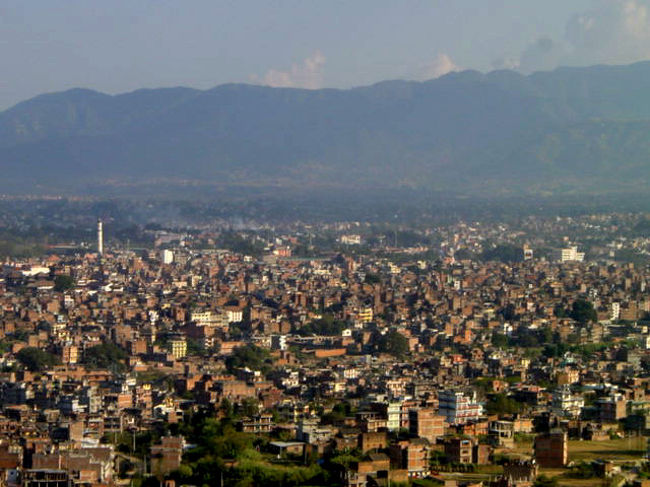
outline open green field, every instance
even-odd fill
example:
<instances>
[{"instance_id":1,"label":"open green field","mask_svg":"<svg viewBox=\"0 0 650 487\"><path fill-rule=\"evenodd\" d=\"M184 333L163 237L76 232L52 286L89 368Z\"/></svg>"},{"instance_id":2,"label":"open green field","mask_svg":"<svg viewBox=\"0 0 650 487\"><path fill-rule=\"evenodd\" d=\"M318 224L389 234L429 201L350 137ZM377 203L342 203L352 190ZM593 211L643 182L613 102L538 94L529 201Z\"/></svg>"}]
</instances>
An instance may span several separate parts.
<instances>
[{"instance_id":1,"label":"open green field","mask_svg":"<svg viewBox=\"0 0 650 487\"><path fill-rule=\"evenodd\" d=\"M608 460L620 464L641 459L646 454L647 437L632 437L612 440L598 441L588 441L570 440L568 446L569 462L589 462L595 460ZM565 477L570 469L540 469L540 474L551 478L556 477L561 487L588 487L600 485L600 479L581 479ZM533 450L532 442L517 443L514 450L504 450L503 453L519 456L532 456Z\"/></svg>"},{"instance_id":2,"label":"open green field","mask_svg":"<svg viewBox=\"0 0 650 487\"><path fill-rule=\"evenodd\" d=\"M629 461L642 458L646 451L646 443L647 439L643 437L632 437L619 439L602 441L569 441L569 461L589 461L598 459L615 461Z\"/></svg>"},{"instance_id":3,"label":"open green field","mask_svg":"<svg viewBox=\"0 0 650 487\"><path fill-rule=\"evenodd\" d=\"M647 437L632 437L619 439L602 441L585 441L571 440L568 445L569 455L569 462L589 462L595 460L609 460L619 464L630 462L641 459L646 452ZM584 479L565 477L570 471L567 467L563 469L540 469L540 474L551 478L556 477L561 487L588 487L601 485L601 479L590 478ZM475 473L442 473L443 478L461 481L485 481L500 475L502 470L500 466L491 465L479 467ZM499 449L498 452L509 456L524 457L532 457L533 451L533 445L531 441L517 443L514 449Z\"/></svg>"},{"instance_id":4,"label":"open green field","mask_svg":"<svg viewBox=\"0 0 650 487\"><path fill-rule=\"evenodd\" d=\"M569 461L589 461L598 459L616 461L629 461L639 459L645 454L647 438L643 437L631 437L612 440L598 441L588 441L570 440L568 445ZM505 454L509 454L519 456L533 456L533 442L522 442L516 444L515 449L499 450Z\"/></svg>"}]
</instances>

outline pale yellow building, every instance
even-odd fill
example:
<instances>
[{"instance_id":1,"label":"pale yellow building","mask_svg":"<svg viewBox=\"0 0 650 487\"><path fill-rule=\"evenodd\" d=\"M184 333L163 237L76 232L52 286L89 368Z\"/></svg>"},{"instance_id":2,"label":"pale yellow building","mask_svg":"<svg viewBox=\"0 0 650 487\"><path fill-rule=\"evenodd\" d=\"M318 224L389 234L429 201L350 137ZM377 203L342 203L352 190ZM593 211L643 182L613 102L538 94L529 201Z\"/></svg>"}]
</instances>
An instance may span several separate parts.
<instances>
[{"instance_id":1,"label":"pale yellow building","mask_svg":"<svg viewBox=\"0 0 650 487\"><path fill-rule=\"evenodd\" d=\"M185 357L187 354L187 344L186 340L182 339L175 339L170 341L171 347L171 353L175 359L179 359Z\"/></svg>"}]
</instances>

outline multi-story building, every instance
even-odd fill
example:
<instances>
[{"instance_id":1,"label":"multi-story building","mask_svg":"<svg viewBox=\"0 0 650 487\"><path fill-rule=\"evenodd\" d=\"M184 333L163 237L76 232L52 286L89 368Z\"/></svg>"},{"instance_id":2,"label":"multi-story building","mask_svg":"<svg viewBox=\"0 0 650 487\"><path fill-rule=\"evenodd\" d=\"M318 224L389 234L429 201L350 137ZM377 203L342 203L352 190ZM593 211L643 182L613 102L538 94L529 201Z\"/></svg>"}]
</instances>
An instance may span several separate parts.
<instances>
[{"instance_id":1,"label":"multi-story building","mask_svg":"<svg viewBox=\"0 0 650 487\"><path fill-rule=\"evenodd\" d=\"M457 437L445 439L444 448L445 454L450 462L468 464L486 464L488 461L490 450L489 445L485 445L479 444L476 440L466 437Z\"/></svg>"},{"instance_id":2,"label":"multi-story building","mask_svg":"<svg viewBox=\"0 0 650 487\"><path fill-rule=\"evenodd\" d=\"M581 395L573 394L569 386L567 385L558 388L553 394L552 403L552 408L555 413L562 416L571 417L578 417L580 414L584 406L584 399Z\"/></svg>"},{"instance_id":3,"label":"multi-story building","mask_svg":"<svg viewBox=\"0 0 650 487\"><path fill-rule=\"evenodd\" d=\"M170 341L171 353L175 359L179 359L185 357L187 354L187 340L180 338L175 338Z\"/></svg>"},{"instance_id":4,"label":"multi-story building","mask_svg":"<svg viewBox=\"0 0 650 487\"><path fill-rule=\"evenodd\" d=\"M411 435L429 440L430 443L435 443L437 439L443 437L445 433L445 418L437 414L433 409L427 408L409 409L409 431Z\"/></svg>"},{"instance_id":5,"label":"multi-story building","mask_svg":"<svg viewBox=\"0 0 650 487\"><path fill-rule=\"evenodd\" d=\"M69 473L64 470L40 469L30 469L23 472L23 487L70 487L73 485Z\"/></svg>"},{"instance_id":6,"label":"multi-story building","mask_svg":"<svg viewBox=\"0 0 650 487\"><path fill-rule=\"evenodd\" d=\"M483 414L483 406L475 400L475 395L469 396L463 392L451 390L446 390L439 393L438 397L439 405L439 414L445 417L447 423L453 425L464 424L470 422L478 421Z\"/></svg>"},{"instance_id":7,"label":"multi-story building","mask_svg":"<svg viewBox=\"0 0 650 487\"><path fill-rule=\"evenodd\" d=\"M392 445L389 450L391 461L397 468L407 470L409 478L423 478L429 475L429 464L430 448L428 444L425 440L418 439L401 441Z\"/></svg>"},{"instance_id":8,"label":"multi-story building","mask_svg":"<svg viewBox=\"0 0 650 487\"><path fill-rule=\"evenodd\" d=\"M566 432L558 431L538 435L535 439L534 448L535 458L540 467L545 468L562 468L566 466L568 458L568 437Z\"/></svg>"},{"instance_id":9,"label":"multi-story building","mask_svg":"<svg viewBox=\"0 0 650 487\"><path fill-rule=\"evenodd\" d=\"M185 444L183 437L166 436L161 438L160 444L150 446L151 469L152 473L159 476L163 476L179 468L182 459L182 455Z\"/></svg>"},{"instance_id":10,"label":"multi-story building","mask_svg":"<svg viewBox=\"0 0 650 487\"><path fill-rule=\"evenodd\" d=\"M373 321L374 316L372 307L363 307L358 310L356 314L356 321L360 323L369 323Z\"/></svg>"},{"instance_id":11,"label":"multi-story building","mask_svg":"<svg viewBox=\"0 0 650 487\"><path fill-rule=\"evenodd\" d=\"M70 344L66 344L62 349L62 362L66 364L70 364L72 365L77 363L79 355L78 352L78 346Z\"/></svg>"},{"instance_id":12,"label":"multi-story building","mask_svg":"<svg viewBox=\"0 0 650 487\"><path fill-rule=\"evenodd\" d=\"M604 423L614 423L627 416L627 401L622 394L615 394L605 398L598 399L596 402L596 406L598 410L599 420Z\"/></svg>"},{"instance_id":13,"label":"multi-story building","mask_svg":"<svg viewBox=\"0 0 650 487\"><path fill-rule=\"evenodd\" d=\"M399 430L402 424L402 403L398 401L387 402L377 402L372 405L373 409L385 418L386 428L390 431L395 431Z\"/></svg>"},{"instance_id":14,"label":"multi-story building","mask_svg":"<svg viewBox=\"0 0 650 487\"><path fill-rule=\"evenodd\" d=\"M565 248L560 250L560 254L559 258L560 262L584 262L585 252L578 252L578 246L572 246L571 247Z\"/></svg>"},{"instance_id":15,"label":"multi-story building","mask_svg":"<svg viewBox=\"0 0 650 487\"><path fill-rule=\"evenodd\" d=\"M510 448L514 446L514 421L509 421L499 420L497 421L490 421L489 426L488 433L491 444L495 446L506 447Z\"/></svg>"},{"instance_id":16,"label":"multi-story building","mask_svg":"<svg viewBox=\"0 0 650 487\"><path fill-rule=\"evenodd\" d=\"M271 349L274 350L281 350L279 351L287 350L287 336L285 335L272 335L271 338Z\"/></svg>"},{"instance_id":17,"label":"multi-story building","mask_svg":"<svg viewBox=\"0 0 650 487\"><path fill-rule=\"evenodd\" d=\"M273 416L270 414L259 414L251 417L242 419L238 424L238 429L245 433L253 433L257 434L262 433L266 434L270 433L275 426L273 422Z\"/></svg>"}]
</instances>

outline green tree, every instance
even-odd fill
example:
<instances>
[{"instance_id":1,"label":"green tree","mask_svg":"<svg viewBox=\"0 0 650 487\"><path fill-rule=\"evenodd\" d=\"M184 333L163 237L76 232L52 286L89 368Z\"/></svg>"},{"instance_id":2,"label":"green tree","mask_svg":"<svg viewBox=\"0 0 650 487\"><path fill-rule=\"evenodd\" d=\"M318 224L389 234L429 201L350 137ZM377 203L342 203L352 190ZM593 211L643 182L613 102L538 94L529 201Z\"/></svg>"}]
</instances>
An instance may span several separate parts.
<instances>
[{"instance_id":1,"label":"green tree","mask_svg":"<svg viewBox=\"0 0 650 487\"><path fill-rule=\"evenodd\" d=\"M99 369L108 369L120 372L125 369L125 364L122 362L127 358L127 354L120 348L116 345L111 343L105 343L90 348L85 351L82 363L92 368Z\"/></svg>"},{"instance_id":2,"label":"green tree","mask_svg":"<svg viewBox=\"0 0 650 487\"><path fill-rule=\"evenodd\" d=\"M559 318L563 318L567 316L567 312L563 305L558 303L559 304L556 304L553 311L555 316Z\"/></svg>"},{"instance_id":3,"label":"green tree","mask_svg":"<svg viewBox=\"0 0 650 487\"><path fill-rule=\"evenodd\" d=\"M54 290L58 292L63 292L70 289L74 287L74 280L72 276L65 274L61 275L57 275L54 280Z\"/></svg>"},{"instance_id":4,"label":"green tree","mask_svg":"<svg viewBox=\"0 0 650 487\"><path fill-rule=\"evenodd\" d=\"M29 370L33 372L38 372L44 370L49 367L60 364L60 360L54 355L34 347L25 347L17 353L16 358Z\"/></svg>"},{"instance_id":5,"label":"green tree","mask_svg":"<svg viewBox=\"0 0 650 487\"><path fill-rule=\"evenodd\" d=\"M235 348L230 356L226 360L226 366L229 372L233 373L237 369L247 367L252 370L258 370L266 373L270 368L270 356L267 350L263 349L252 344L248 344L244 346Z\"/></svg>"},{"instance_id":6,"label":"green tree","mask_svg":"<svg viewBox=\"0 0 650 487\"><path fill-rule=\"evenodd\" d=\"M409 352L409 345L408 340L404 335L392 329L391 331L383 335L379 335L376 340L376 344L377 350L381 353L387 353L399 358L401 358Z\"/></svg>"},{"instance_id":7,"label":"green tree","mask_svg":"<svg viewBox=\"0 0 650 487\"><path fill-rule=\"evenodd\" d=\"M333 314L325 314L321 319L315 320L308 324L297 330L297 333L304 336L311 335L336 336L341 334L342 331L346 328L347 324L343 321L339 320L335 320Z\"/></svg>"},{"instance_id":8,"label":"green tree","mask_svg":"<svg viewBox=\"0 0 650 487\"><path fill-rule=\"evenodd\" d=\"M369 272L367 272L364 279L364 282L368 284L377 284L381 282L380 276L377 274Z\"/></svg>"},{"instance_id":9,"label":"green tree","mask_svg":"<svg viewBox=\"0 0 650 487\"><path fill-rule=\"evenodd\" d=\"M570 315L571 318L575 320L581 324L585 324L589 322L597 322L597 314L594 308L592 303L586 300L582 299L578 299L573 303Z\"/></svg>"},{"instance_id":10,"label":"green tree","mask_svg":"<svg viewBox=\"0 0 650 487\"><path fill-rule=\"evenodd\" d=\"M487 261L500 261L505 263L518 262L523 261L523 250L521 247L510 244L501 244L491 248L486 249L481 255L482 260Z\"/></svg>"},{"instance_id":11,"label":"green tree","mask_svg":"<svg viewBox=\"0 0 650 487\"><path fill-rule=\"evenodd\" d=\"M243 416L249 417L258 414L260 409L259 402L256 398L248 397L243 399L239 407L238 408L238 412Z\"/></svg>"},{"instance_id":12,"label":"green tree","mask_svg":"<svg viewBox=\"0 0 650 487\"><path fill-rule=\"evenodd\" d=\"M521 404L515 400L502 393L499 394L496 394L490 397L486 405L486 411L490 414L511 414L521 412Z\"/></svg>"},{"instance_id":13,"label":"green tree","mask_svg":"<svg viewBox=\"0 0 650 487\"><path fill-rule=\"evenodd\" d=\"M199 356L201 357L206 355L206 351L201 342L191 338L187 338L187 354L191 356Z\"/></svg>"},{"instance_id":14,"label":"green tree","mask_svg":"<svg viewBox=\"0 0 650 487\"><path fill-rule=\"evenodd\" d=\"M234 415L234 408L232 402L227 398L223 398L219 407L219 409L223 412L224 416L228 418L232 418Z\"/></svg>"},{"instance_id":15,"label":"green tree","mask_svg":"<svg viewBox=\"0 0 650 487\"><path fill-rule=\"evenodd\" d=\"M506 335L496 332L494 332L492 336L491 341L492 345L498 348L506 348L508 345L508 338Z\"/></svg>"}]
</instances>

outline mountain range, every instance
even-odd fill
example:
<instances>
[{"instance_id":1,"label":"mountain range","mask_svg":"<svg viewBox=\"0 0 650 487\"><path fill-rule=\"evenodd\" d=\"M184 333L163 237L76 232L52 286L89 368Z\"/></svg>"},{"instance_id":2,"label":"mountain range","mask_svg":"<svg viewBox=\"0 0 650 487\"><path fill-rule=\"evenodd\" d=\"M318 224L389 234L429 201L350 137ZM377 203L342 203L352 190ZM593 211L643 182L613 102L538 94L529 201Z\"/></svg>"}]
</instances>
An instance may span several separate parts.
<instances>
[{"instance_id":1,"label":"mountain range","mask_svg":"<svg viewBox=\"0 0 650 487\"><path fill-rule=\"evenodd\" d=\"M0 113L0 188L6 191L27 188L78 190L89 185L154 183L179 184L195 183L237 187L270 187L288 191L308 188L432 190L462 194L567 194L645 191L650 188L650 61L631 65L560 69L526 76L510 71L452 73L431 81L387 81L360 88L305 90L228 83L205 91L187 88L144 89L113 96L81 88L37 96Z\"/></svg>"}]
</instances>

